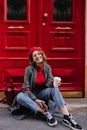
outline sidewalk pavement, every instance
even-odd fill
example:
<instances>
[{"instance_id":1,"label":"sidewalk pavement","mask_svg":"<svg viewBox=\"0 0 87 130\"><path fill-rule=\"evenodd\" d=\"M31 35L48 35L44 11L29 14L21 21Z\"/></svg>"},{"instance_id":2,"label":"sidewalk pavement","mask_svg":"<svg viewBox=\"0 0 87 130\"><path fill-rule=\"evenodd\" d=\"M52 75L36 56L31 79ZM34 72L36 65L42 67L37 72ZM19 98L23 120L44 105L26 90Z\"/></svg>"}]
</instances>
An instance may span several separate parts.
<instances>
[{"instance_id":1,"label":"sidewalk pavement","mask_svg":"<svg viewBox=\"0 0 87 130\"><path fill-rule=\"evenodd\" d=\"M11 116L7 108L9 107L5 104L0 104L0 130L42 130L46 129L47 130L69 130L71 129L65 126L61 123L62 119L61 118L57 118L58 122L57 126L55 127L51 127L47 125L46 121L40 118L37 118L29 117L19 121L20 120L17 120L12 117ZM82 126L84 130L87 130L87 125L86 127L87 123L87 99L85 98L65 98L65 100L67 104L67 106L70 112L72 112L72 113L76 119L77 122Z\"/></svg>"}]
</instances>

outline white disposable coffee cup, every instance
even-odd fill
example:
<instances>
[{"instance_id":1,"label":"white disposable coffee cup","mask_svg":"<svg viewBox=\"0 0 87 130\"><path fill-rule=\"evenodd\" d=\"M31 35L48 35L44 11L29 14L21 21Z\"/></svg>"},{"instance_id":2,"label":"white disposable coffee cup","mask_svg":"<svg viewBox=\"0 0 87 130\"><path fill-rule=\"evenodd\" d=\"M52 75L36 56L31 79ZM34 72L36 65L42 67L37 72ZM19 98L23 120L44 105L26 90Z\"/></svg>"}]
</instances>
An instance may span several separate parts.
<instances>
[{"instance_id":1,"label":"white disposable coffee cup","mask_svg":"<svg viewBox=\"0 0 87 130\"><path fill-rule=\"evenodd\" d=\"M57 87L61 84L61 78L59 77L54 77L54 81L53 84L56 88Z\"/></svg>"}]
</instances>

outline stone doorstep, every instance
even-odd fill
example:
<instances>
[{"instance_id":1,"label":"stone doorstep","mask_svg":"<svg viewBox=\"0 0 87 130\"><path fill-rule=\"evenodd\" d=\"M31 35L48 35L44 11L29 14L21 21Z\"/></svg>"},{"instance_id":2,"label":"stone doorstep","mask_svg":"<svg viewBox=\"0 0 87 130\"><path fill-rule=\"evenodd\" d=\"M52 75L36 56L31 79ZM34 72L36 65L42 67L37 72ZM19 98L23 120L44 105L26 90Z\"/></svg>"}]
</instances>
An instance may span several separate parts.
<instances>
[{"instance_id":1,"label":"stone doorstep","mask_svg":"<svg viewBox=\"0 0 87 130\"><path fill-rule=\"evenodd\" d=\"M82 104L84 105L80 104L75 105L77 104L67 104L67 106L69 109L72 108L82 108L87 107L87 105L86 105ZM9 105L1 103L0 104L0 108L4 108L9 107Z\"/></svg>"},{"instance_id":2,"label":"stone doorstep","mask_svg":"<svg viewBox=\"0 0 87 130\"><path fill-rule=\"evenodd\" d=\"M0 109L3 108L8 108L9 106L9 105L1 103L0 104Z\"/></svg>"},{"instance_id":3,"label":"stone doorstep","mask_svg":"<svg viewBox=\"0 0 87 130\"><path fill-rule=\"evenodd\" d=\"M87 115L87 104L83 104L77 103L79 104L71 103L67 103L67 107L68 109L71 113L79 115L79 114L82 115ZM0 103L0 109L4 109L4 108L6 109L10 106L6 104Z\"/></svg>"},{"instance_id":4,"label":"stone doorstep","mask_svg":"<svg viewBox=\"0 0 87 130\"><path fill-rule=\"evenodd\" d=\"M81 115L87 115L87 99L85 98L65 98L66 104L67 102L67 107L69 111L70 112L74 114ZM7 109L9 106L9 105L1 103L0 104L0 109L4 109L3 108Z\"/></svg>"},{"instance_id":5,"label":"stone doorstep","mask_svg":"<svg viewBox=\"0 0 87 130\"><path fill-rule=\"evenodd\" d=\"M87 108L87 99L85 98L65 98L65 100L67 104L68 109L75 108L79 108L77 109L82 108ZM7 104L0 103L0 108L4 108L9 107Z\"/></svg>"},{"instance_id":6,"label":"stone doorstep","mask_svg":"<svg viewBox=\"0 0 87 130\"><path fill-rule=\"evenodd\" d=\"M82 109L82 111L85 107L87 110L87 104L73 104L75 103L71 104L70 103L68 104L67 105L67 106L69 110L74 109L79 109L77 110Z\"/></svg>"}]
</instances>

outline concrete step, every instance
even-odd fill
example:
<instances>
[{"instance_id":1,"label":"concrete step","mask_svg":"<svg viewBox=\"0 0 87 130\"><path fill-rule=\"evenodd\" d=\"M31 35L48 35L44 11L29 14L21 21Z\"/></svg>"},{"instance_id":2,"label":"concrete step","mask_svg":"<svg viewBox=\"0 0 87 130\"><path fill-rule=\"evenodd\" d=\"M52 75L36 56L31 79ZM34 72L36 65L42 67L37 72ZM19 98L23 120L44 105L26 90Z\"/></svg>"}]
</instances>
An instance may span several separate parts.
<instances>
[{"instance_id":1,"label":"concrete step","mask_svg":"<svg viewBox=\"0 0 87 130\"><path fill-rule=\"evenodd\" d=\"M0 103L0 108L7 108L10 107L6 104Z\"/></svg>"},{"instance_id":2,"label":"concrete step","mask_svg":"<svg viewBox=\"0 0 87 130\"><path fill-rule=\"evenodd\" d=\"M65 100L67 104L67 106L70 112L72 112L74 114L83 115L87 115L87 98L66 98Z\"/></svg>"},{"instance_id":3,"label":"concrete step","mask_svg":"<svg viewBox=\"0 0 87 130\"><path fill-rule=\"evenodd\" d=\"M72 113L75 114L80 115L78 114L83 115L87 115L87 98L64 98L66 102L68 110ZM0 108L7 108L10 107L6 104L0 103Z\"/></svg>"}]
</instances>

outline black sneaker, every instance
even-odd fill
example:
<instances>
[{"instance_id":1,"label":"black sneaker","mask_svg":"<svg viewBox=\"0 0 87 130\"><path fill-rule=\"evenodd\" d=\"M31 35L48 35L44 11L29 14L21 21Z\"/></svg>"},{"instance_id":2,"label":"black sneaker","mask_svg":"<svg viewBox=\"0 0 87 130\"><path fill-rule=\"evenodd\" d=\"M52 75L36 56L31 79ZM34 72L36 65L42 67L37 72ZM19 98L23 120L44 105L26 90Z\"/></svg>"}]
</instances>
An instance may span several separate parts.
<instances>
[{"instance_id":1,"label":"black sneaker","mask_svg":"<svg viewBox=\"0 0 87 130\"><path fill-rule=\"evenodd\" d=\"M54 117L51 119L47 119L47 122L49 126L56 126L57 125L57 121Z\"/></svg>"},{"instance_id":2,"label":"black sneaker","mask_svg":"<svg viewBox=\"0 0 87 130\"><path fill-rule=\"evenodd\" d=\"M57 120L53 117L49 111L47 111L43 113L46 118L47 118L47 122L49 126L56 126L57 124Z\"/></svg>"},{"instance_id":3,"label":"black sneaker","mask_svg":"<svg viewBox=\"0 0 87 130\"><path fill-rule=\"evenodd\" d=\"M82 127L78 125L76 121L75 121L73 116L71 114L68 116L64 115L62 123L67 126L71 128L73 130L84 130L81 128Z\"/></svg>"}]
</instances>

